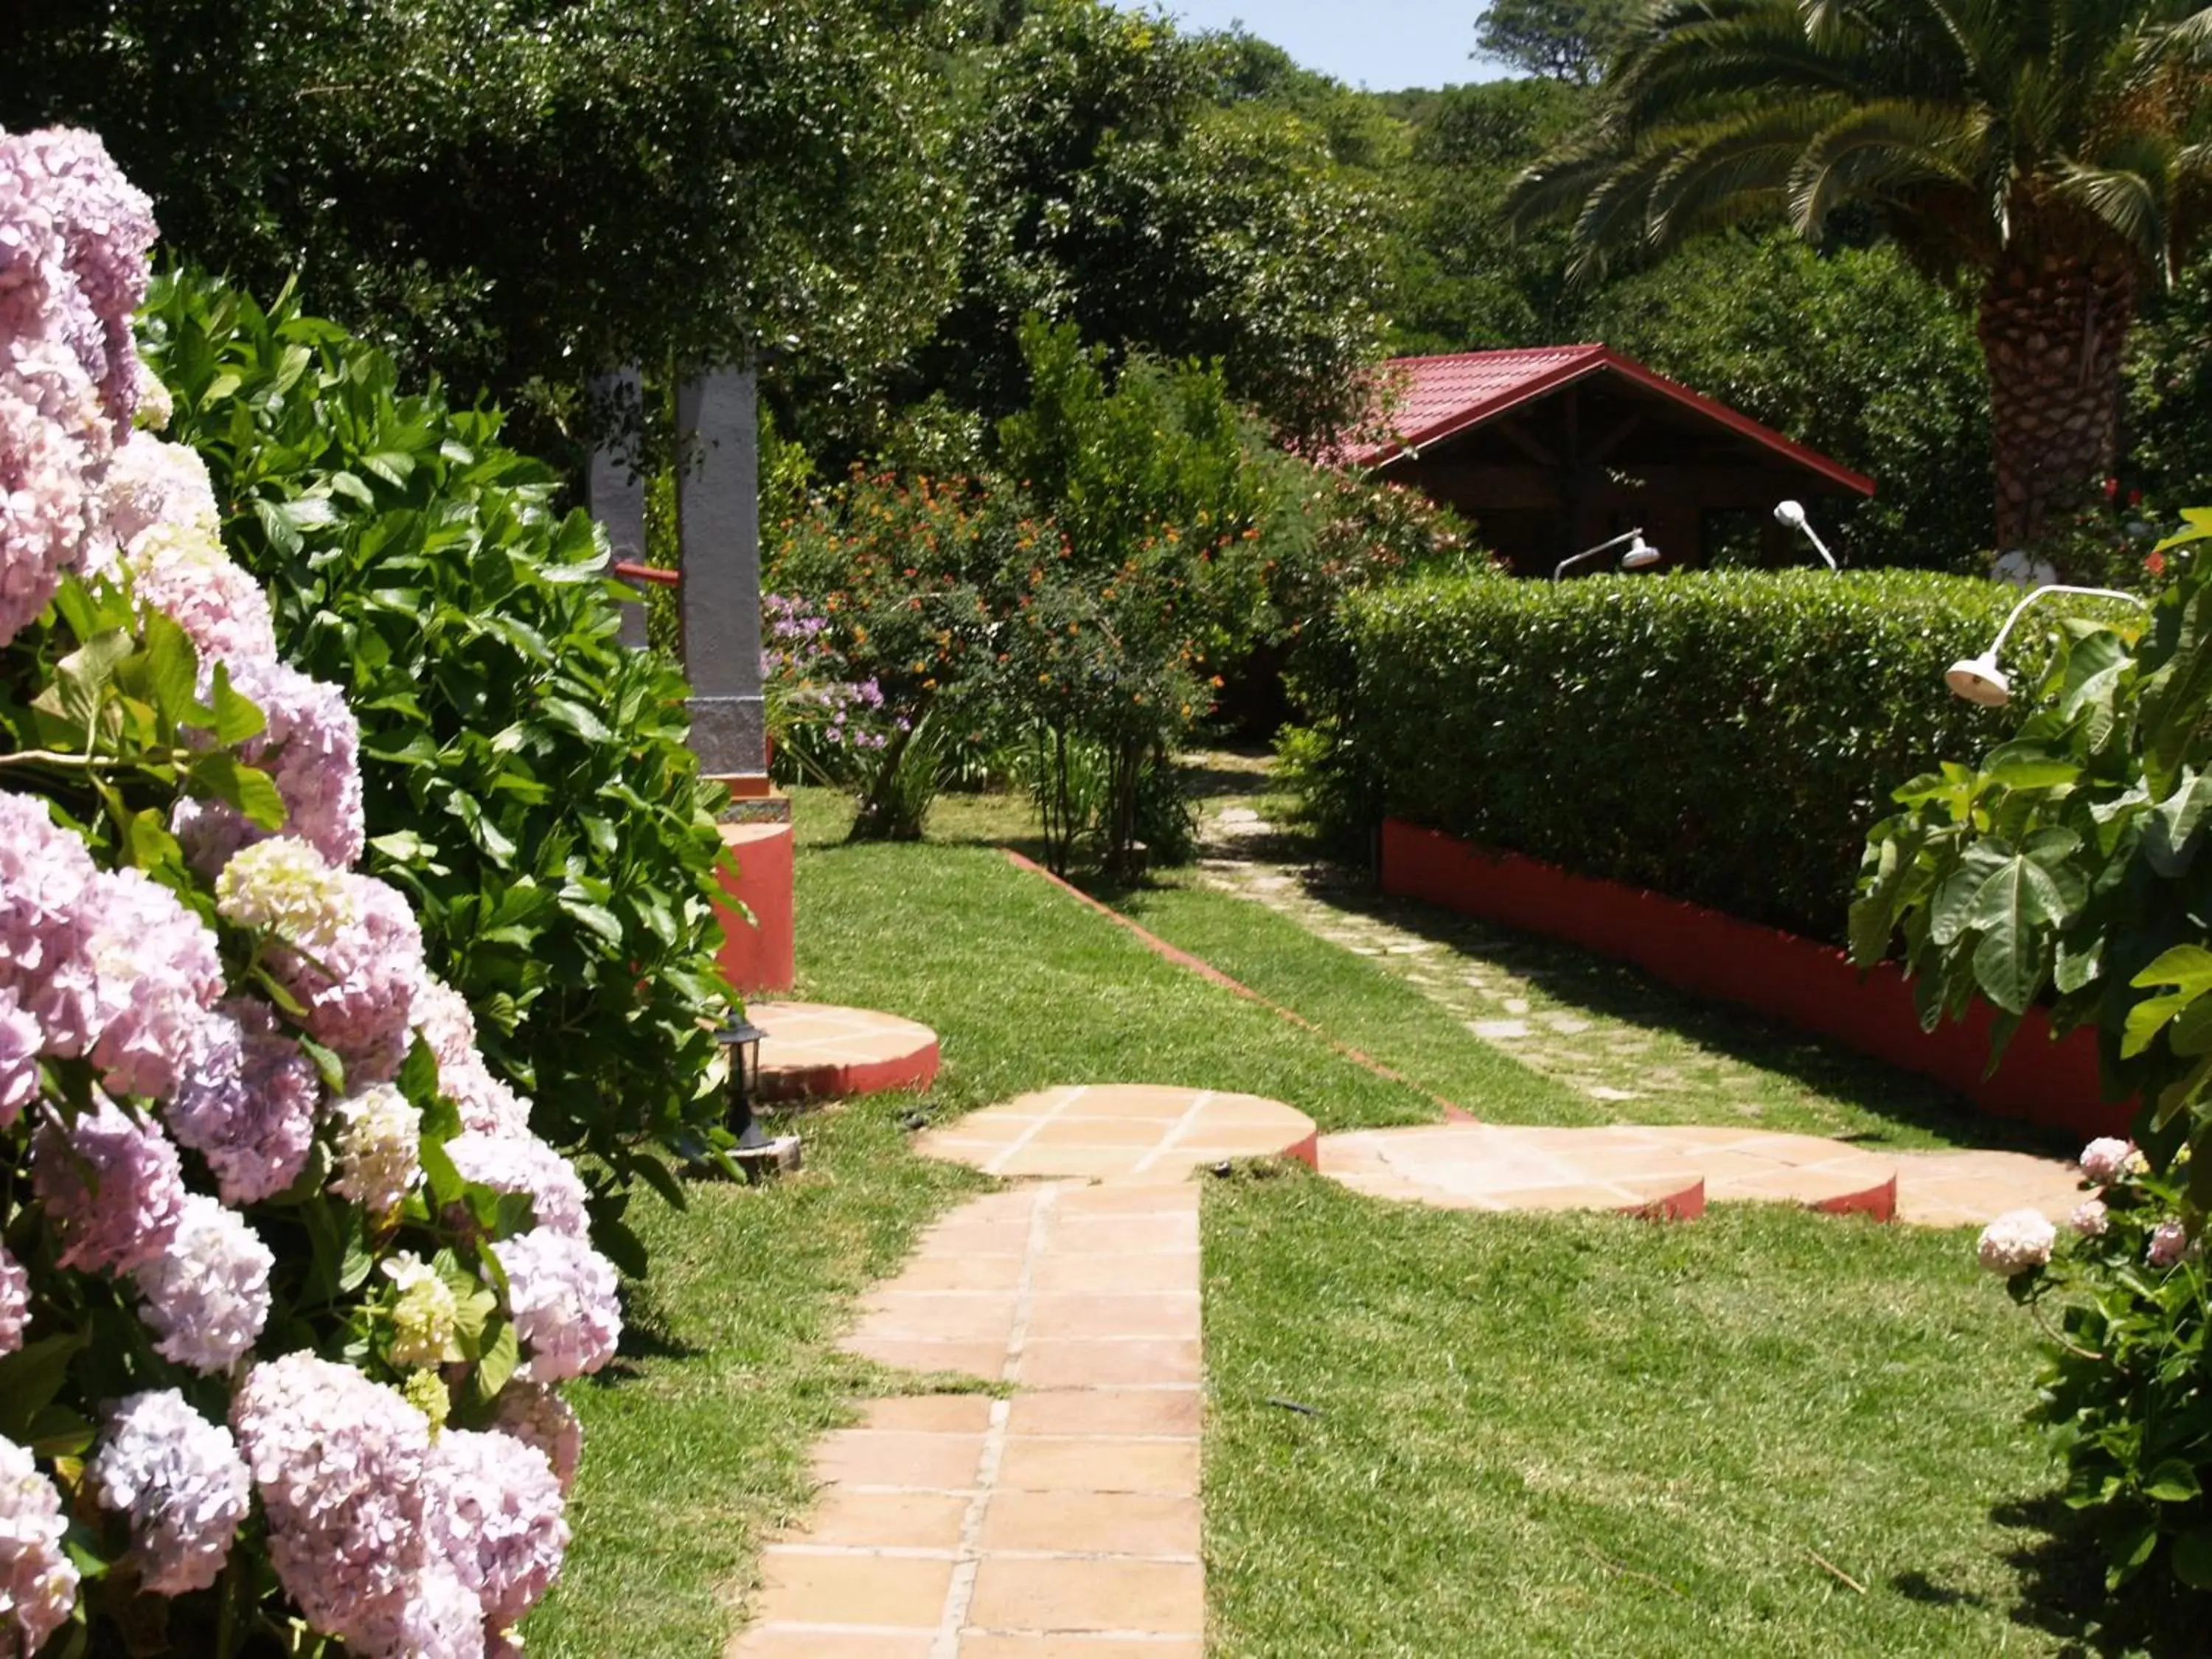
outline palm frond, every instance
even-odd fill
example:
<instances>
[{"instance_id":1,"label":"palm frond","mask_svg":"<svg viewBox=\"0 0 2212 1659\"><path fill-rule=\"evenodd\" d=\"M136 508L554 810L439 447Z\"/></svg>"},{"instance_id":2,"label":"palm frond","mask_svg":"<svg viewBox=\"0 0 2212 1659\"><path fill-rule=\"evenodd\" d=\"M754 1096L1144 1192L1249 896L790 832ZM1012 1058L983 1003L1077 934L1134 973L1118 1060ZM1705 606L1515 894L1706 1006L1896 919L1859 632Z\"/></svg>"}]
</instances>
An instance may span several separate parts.
<instances>
[{"instance_id":1,"label":"palm frond","mask_svg":"<svg viewBox=\"0 0 2212 1659\"><path fill-rule=\"evenodd\" d=\"M1784 205L1790 176L1810 133L1820 130L1820 112L1802 105L1769 106L1728 122L1710 124L1678 137L1671 163L1653 180L1645 210L1647 242L1656 247L1674 244L1697 229L1738 222L1761 209L1747 209L1736 197L1757 198L1761 208Z\"/></svg>"},{"instance_id":2,"label":"palm frond","mask_svg":"<svg viewBox=\"0 0 2212 1659\"><path fill-rule=\"evenodd\" d=\"M2149 167L2100 167L2069 161L2056 171L2051 191L2053 198L2081 210L2113 234L2169 283L2172 279L2174 260L2169 230L2167 179L2171 155L2160 155Z\"/></svg>"},{"instance_id":3,"label":"palm frond","mask_svg":"<svg viewBox=\"0 0 2212 1659\"><path fill-rule=\"evenodd\" d=\"M1893 100L1857 107L1831 124L1802 148L1790 183L1792 223L1802 236L1818 237L1835 207L1854 198L1887 203L1933 191L1951 195L1963 207L1979 198L1987 167L1987 127L1955 110Z\"/></svg>"}]
</instances>

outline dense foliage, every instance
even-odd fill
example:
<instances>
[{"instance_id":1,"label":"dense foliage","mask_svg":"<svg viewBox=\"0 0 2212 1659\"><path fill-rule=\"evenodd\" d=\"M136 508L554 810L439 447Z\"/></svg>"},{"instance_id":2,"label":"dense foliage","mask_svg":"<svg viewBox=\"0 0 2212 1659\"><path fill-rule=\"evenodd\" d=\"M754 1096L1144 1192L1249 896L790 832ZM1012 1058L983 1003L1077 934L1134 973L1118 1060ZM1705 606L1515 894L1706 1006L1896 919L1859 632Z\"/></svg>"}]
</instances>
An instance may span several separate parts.
<instances>
[{"instance_id":1,"label":"dense foliage","mask_svg":"<svg viewBox=\"0 0 2212 1659\"><path fill-rule=\"evenodd\" d=\"M1852 930L1854 955L1872 962L1901 943L1927 1020L1954 1017L1977 995L2013 1015L2040 1005L2059 1030L2087 1025L2097 1032L2108 1094L2136 1102L2139 1154L2120 1141L2092 1145L2082 1163L2102 1196L2076 1218L2076 1238L2053 1261L2051 1231L2030 1214L2001 1218L1983 1238L1983 1259L2022 1299L2057 1304L2059 1323L2037 1410L2069 1465L2069 1502L2093 1512L2118 1583L2159 1562L2186 1585L2212 1589L2212 1504L2203 1488L2212 1462L2212 1401L2204 1353L2208 1300L2201 1240L2212 1198L2212 907L2206 882L2212 821L2212 586L2203 566L2212 511L2198 511L2162 550L2178 567L2148 619L2069 620L2027 715L1973 764L1948 762L1897 792L1898 811L1870 836Z\"/></svg>"},{"instance_id":2,"label":"dense foliage","mask_svg":"<svg viewBox=\"0 0 2212 1659\"><path fill-rule=\"evenodd\" d=\"M1353 683L1324 769L1326 786L1393 816L1823 939L1838 937L1864 825L1891 790L1990 722L1947 694L1941 676L1954 659L1984 649L2014 594L1987 582L1917 574L1789 573L1595 578L1561 584L1478 578L1419 580L1352 597L1345 608Z\"/></svg>"},{"instance_id":3,"label":"dense foliage","mask_svg":"<svg viewBox=\"0 0 2212 1659\"><path fill-rule=\"evenodd\" d=\"M0 134L0 1644L12 1652L264 1654L347 1651L367 1659L477 1659L515 1650L513 1630L560 1571L569 1535L563 1498L580 1447L576 1420L550 1386L604 1367L621 1331L615 1268L588 1243L585 1187L477 1052L469 1005L431 973L406 894L355 866L364 843L358 728L340 690L280 661L267 596L222 550L216 494L194 451L154 437L168 401L133 350L131 315L145 293L151 213L87 133ZM295 372L286 386L303 403L325 388Z\"/></svg>"},{"instance_id":4,"label":"dense foliage","mask_svg":"<svg viewBox=\"0 0 2212 1659\"><path fill-rule=\"evenodd\" d=\"M476 1009L487 1056L497 1073L537 1099L533 1127L552 1143L594 1153L601 1242L635 1261L618 1219L623 1188L640 1176L669 1185L653 1148L694 1148L720 1109L699 1091L714 1045L702 1029L727 1003L716 964L714 787L702 782L685 738L684 684L662 657L620 649L603 547L586 517L554 511L555 482L544 468L502 447L495 413L451 409L438 389L404 395L392 360L284 301L266 313L236 289L181 277L159 284L144 324L149 356L173 389L176 433L207 458L230 545L273 596L278 644L289 660L348 690L361 723L369 869L413 897L432 964Z\"/></svg>"},{"instance_id":5,"label":"dense foliage","mask_svg":"<svg viewBox=\"0 0 2212 1659\"><path fill-rule=\"evenodd\" d=\"M0 10L0 122L72 118L96 124L156 202L173 251L267 295L296 275L313 308L398 351L415 382L435 370L460 389L572 419L586 376L626 362L718 362L769 343L863 381L930 331L950 295L962 189L950 160L957 79L942 72L950 32L938 6L858 0L244 0L218 5L31 0Z\"/></svg>"},{"instance_id":6,"label":"dense foliage","mask_svg":"<svg viewBox=\"0 0 2212 1659\"><path fill-rule=\"evenodd\" d=\"M1336 166L1330 130L1284 103L1243 97L1216 42L1179 33L1167 20L1085 0L1036 0L979 65L980 103L968 152L972 208L964 226L960 296L920 362L920 390L945 389L961 404L995 418L1021 406L1026 378L1015 328L1030 312L1075 325L1086 340L1168 359L1219 359L1232 392L1290 434L1322 435L1358 414L1358 376L1381 336L1381 228L1371 191Z\"/></svg>"}]
</instances>

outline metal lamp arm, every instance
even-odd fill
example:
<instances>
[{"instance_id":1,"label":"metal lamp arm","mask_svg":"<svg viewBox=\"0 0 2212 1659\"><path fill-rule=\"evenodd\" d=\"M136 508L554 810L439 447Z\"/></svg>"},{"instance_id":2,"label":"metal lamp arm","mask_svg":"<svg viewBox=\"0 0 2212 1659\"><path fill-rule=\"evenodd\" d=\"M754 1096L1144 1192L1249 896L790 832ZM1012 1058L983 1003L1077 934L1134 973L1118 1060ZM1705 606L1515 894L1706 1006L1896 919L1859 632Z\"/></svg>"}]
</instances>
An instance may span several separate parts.
<instances>
[{"instance_id":1,"label":"metal lamp arm","mask_svg":"<svg viewBox=\"0 0 2212 1659\"><path fill-rule=\"evenodd\" d=\"M1582 562L1599 556L1625 544L1633 542L1643 536L1643 527L1638 527L1564 560L1555 568L1553 577L1555 582L1560 580L1567 569Z\"/></svg>"},{"instance_id":2,"label":"metal lamp arm","mask_svg":"<svg viewBox=\"0 0 2212 1659\"><path fill-rule=\"evenodd\" d=\"M1840 574L1840 567L1816 531L1808 521L1802 526L1803 532L1832 572Z\"/></svg>"},{"instance_id":3,"label":"metal lamp arm","mask_svg":"<svg viewBox=\"0 0 2212 1659\"><path fill-rule=\"evenodd\" d=\"M2104 598L2127 602L2147 612L2150 608L2140 596L2116 590L2057 584L2051 584L2037 588L2027 594L2014 606L2005 620L1988 652L1989 659L1995 661L2014 625L2027 609L2039 600L2049 595L2063 594Z\"/></svg>"}]
</instances>

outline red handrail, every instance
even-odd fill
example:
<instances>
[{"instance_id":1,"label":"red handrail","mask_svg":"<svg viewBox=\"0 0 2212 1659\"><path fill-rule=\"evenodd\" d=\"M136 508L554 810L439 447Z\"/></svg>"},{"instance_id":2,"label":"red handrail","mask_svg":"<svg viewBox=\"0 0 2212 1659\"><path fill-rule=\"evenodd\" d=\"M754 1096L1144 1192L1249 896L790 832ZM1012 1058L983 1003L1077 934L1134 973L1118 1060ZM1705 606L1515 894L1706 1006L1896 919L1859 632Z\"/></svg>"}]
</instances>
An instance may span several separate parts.
<instances>
[{"instance_id":1,"label":"red handrail","mask_svg":"<svg viewBox=\"0 0 2212 1659\"><path fill-rule=\"evenodd\" d=\"M639 581L673 587L680 585L682 579L681 571L633 562L617 562L612 567L614 575L632 581Z\"/></svg>"}]
</instances>

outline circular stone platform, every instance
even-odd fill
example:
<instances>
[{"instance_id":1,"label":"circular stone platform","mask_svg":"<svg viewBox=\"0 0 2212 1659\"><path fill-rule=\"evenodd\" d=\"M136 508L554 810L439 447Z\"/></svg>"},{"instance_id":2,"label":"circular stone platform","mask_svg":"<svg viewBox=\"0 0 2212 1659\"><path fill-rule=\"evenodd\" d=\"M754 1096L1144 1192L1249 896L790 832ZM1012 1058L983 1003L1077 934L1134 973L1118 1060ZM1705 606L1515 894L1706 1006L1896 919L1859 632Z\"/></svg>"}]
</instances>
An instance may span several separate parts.
<instances>
[{"instance_id":1,"label":"circular stone platform","mask_svg":"<svg viewBox=\"0 0 2212 1659\"><path fill-rule=\"evenodd\" d=\"M848 1097L893 1091L926 1089L936 1078L939 1060L938 1037L927 1026L893 1015L856 1008L788 1002L754 1001L746 1004L745 1017L765 1033L760 1049L760 1097L769 1102Z\"/></svg>"},{"instance_id":2,"label":"circular stone platform","mask_svg":"<svg viewBox=\"0 0 2212 1659\"><path fill-rule=\"evenodd\" d=\"M1185 1180L1194 1167L1234 1158L1285 1155L1315 1163L1316 1131L1310 1118L1288 1106L1254 1096L1155 1085L1108 1085L1065 1087L1036 1091L975 1113L918 1138L916 1149L933 1156L968 1164L995 1176L1086 1177L1126 1185L1174 1184Z\"/></svg>"},{"instance_id":3,"label":"circular stone platform","mask_svg":"<svg viewBox=\"0 0 2212 1659\"><path fill-rule=\"evenodd\" d=\"M1320 1146L1321 1172L1373 1195L1449 1207L1490 1210L1599 1209L1680 1219L1695 1218L1709 1202L1759 1200L1794 1202L1822 1211L1891 1219L1897 1212L1897 1160L1818 1137L1721 1128L1628 1126L1573 1128L1453 1125L1331 1136Z\"/></svg>"}]
</instances>

